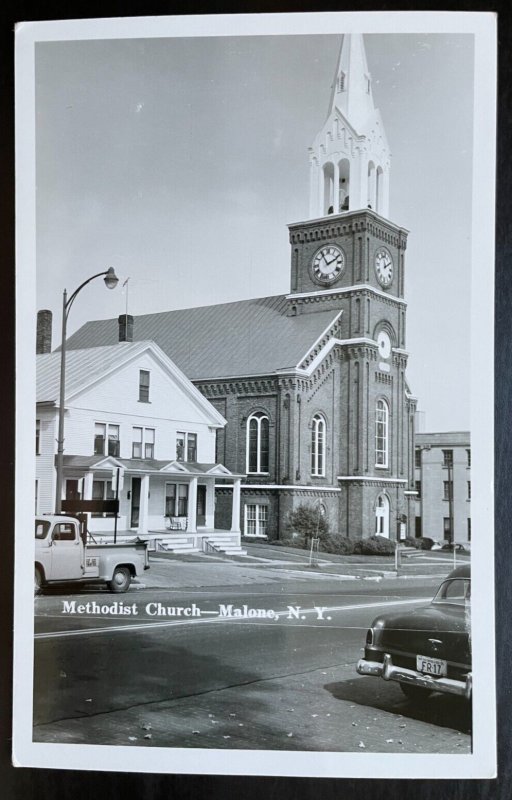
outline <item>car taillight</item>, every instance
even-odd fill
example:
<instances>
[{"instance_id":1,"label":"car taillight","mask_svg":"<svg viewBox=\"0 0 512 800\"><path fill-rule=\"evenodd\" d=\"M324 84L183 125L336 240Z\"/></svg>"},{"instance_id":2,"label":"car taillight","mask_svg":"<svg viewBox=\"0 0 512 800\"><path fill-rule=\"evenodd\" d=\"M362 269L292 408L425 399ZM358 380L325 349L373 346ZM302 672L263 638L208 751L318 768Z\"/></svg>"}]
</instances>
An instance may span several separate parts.
<instances>
[{"instance_id":1,"label":"car taillight","mask_svg":"<svg viewBox=\"0 0 512 800\"><path fill-rule=\"evenodd\" d=\"M372 645L373 643L373 629L371 628L369 628L367 632L366 639L366 644L368 645Z\"/></svg>"}]
</instances>

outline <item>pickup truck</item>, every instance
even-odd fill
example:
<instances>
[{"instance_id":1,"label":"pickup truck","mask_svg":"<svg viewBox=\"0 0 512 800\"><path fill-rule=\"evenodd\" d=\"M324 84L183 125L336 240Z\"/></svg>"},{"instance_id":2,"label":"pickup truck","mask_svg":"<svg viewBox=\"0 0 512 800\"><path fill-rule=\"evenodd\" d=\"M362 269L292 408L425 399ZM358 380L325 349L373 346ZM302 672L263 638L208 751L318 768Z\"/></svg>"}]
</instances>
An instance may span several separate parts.
<instances>
[{"instance_id":1,"label":"pickup truck","mask_svg":"<svg viewBox=\"0 0 512 800\"><path fill-rule=\"evenodd\" d=\"M48 584L67 583L104 583L114 594L127 591L133 578L149 568L149 562L146 542L139 540L128 543L88 543L84 522L76 517L65 515L46 515L35 518L35 592L39 594Z\"/></svg>"}]
</instances>

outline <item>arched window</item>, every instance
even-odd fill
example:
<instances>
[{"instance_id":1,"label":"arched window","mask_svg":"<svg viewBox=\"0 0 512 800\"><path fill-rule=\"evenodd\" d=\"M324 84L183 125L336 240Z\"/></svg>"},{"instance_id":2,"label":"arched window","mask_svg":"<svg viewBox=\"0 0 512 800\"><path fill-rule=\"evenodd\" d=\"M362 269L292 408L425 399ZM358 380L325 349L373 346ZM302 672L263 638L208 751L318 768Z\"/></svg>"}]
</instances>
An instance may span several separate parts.
<instances>
[{"instance_id":1,"label":"arched window","mask_svg":"<svg viewBox=\"0 0 512 800\"><path fill-rule=\"evenodd\" d=\"M324 418L319 413L313 417L312 424L311 457L311 474L314 476L325 476L325 429L326 427Z\"/></svg>"},{"instance_id":2,"label":"arched window","mask_svg":"<svg viewBox=\"0 0 512 800\"><path fill-rule=\"evenodd\" d=\"M376 466L381 467L388 467L389 435L389 410L387 402L383 399L378 399L376 405L376 419L375 442L376 457L375 462Z\"/></svg>"},{"instance_id":3,"label":"arched window","mask_svg":"<svg viewBox=\"0 0 512 800\"><path fill-rule=\"evenodd\" d=\"M247 422L247 463L246 465L247 473L257 474L262 473L268 473L269 469L269 419L263 412L256 412L250 416Z\"/></svg>"}]
</instances>

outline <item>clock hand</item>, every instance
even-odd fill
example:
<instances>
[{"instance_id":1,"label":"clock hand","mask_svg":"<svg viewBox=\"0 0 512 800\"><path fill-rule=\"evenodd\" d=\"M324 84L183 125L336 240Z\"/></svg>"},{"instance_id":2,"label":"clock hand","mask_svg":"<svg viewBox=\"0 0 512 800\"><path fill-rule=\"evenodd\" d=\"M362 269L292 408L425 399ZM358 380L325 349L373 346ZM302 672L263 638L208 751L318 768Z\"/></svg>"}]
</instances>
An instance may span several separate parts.
<instances>
[{"instance_id":1,"label":"clock hand","mask_svg":"<svg viewBox=\"0 0 512 800\"><path fill-rule=\"evenodd\" d=\"M339 257L340 256L336 255L329 261L326 260L324 256L324 260L326 261L326 265L328 266L339 258Z\"/></svg>"}]
</instances>

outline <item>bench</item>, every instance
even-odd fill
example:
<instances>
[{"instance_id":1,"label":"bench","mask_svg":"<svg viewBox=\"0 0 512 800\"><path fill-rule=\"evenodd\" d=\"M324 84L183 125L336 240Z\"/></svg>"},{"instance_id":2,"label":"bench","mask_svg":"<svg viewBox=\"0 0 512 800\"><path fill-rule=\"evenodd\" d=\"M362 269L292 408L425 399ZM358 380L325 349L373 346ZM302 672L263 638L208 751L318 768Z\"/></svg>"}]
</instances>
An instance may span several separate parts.
<instances>
[{"instance_id":1,"label":"bench","mask_svg":"<svg viewBox=\"0 0 512 800\"><path fill-rule=\"evenodd\" d=\"M185 531L187 530L188 522L188 517L167 517L167 530Z\"/></svg>"}]
</instances>

